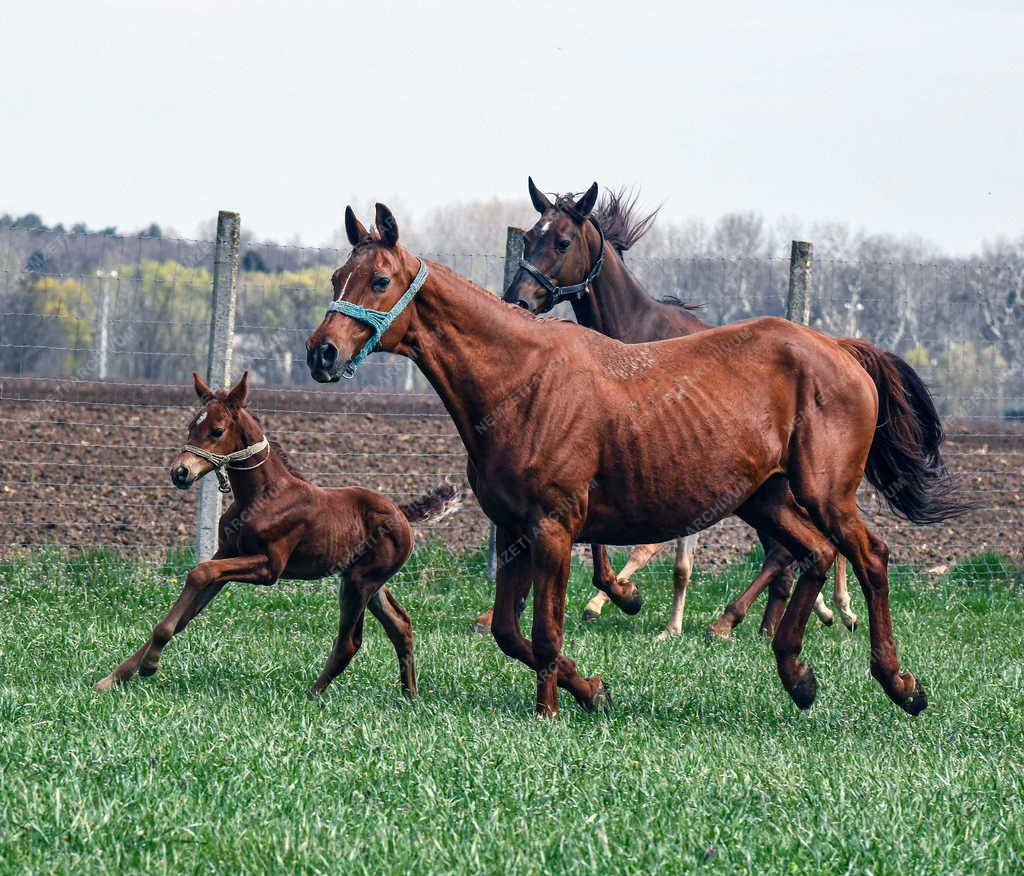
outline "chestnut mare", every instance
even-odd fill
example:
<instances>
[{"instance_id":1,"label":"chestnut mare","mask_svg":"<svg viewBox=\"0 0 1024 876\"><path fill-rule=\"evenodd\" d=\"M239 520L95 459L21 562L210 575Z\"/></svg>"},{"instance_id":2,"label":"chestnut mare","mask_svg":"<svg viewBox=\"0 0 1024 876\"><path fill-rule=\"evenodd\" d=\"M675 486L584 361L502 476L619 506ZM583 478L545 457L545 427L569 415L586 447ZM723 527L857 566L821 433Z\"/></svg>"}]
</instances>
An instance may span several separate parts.
<instances>
[{"instance_id":1,"label":"chestnut mare","mask_svg":"<svg viewBox=\"0 0 1024 876\"><path fill-rule=\"evenodd\" d=\"M195 390L204 407L190 421L186 443L171 469L172 483L184 490L212 471L228 480L235 499L219 520L219 549L211 560L199 564L190 572L181 595L142 647L94 687L102 692L127 681L137 672L147 677L158 670L162 651L229 581L271 586L281 578L316 579L341 572L339 632L321 675L309 691L311 698L323 690L344 670L361 646L364 614L367 607L380 622L396 650L403 692L412 699L417 693L410 617L385 584L406 562L412 548L411 522L439 519L459 505L460 497L451 485L444 485L407 504L396 505L384 496L364 488L321 489L294 471L277 442L268 442L257 420L247 409L247 373L230 392L214 392L194 373Z\"/></svg>"},{"instance_id":2,"label":"chestnut mare","mask_svg":"<svg viewBox=\"0 0 1024 876\"><path fill-rule=\"evenodd\" d=\"M648 230L657 211L637 220L631 215L636 200L629 201L624 193L609 193L599 205L596 181L577 203L571 195L561 195L553 202L528 179L529 196L541 218L526 235L522 264L505 293L505 300L542 314L562 301L569 300L578 323L629 344L686 336L711 328L676 299L657 301L650 297L625 266L623 256ZM779 542L759 532L766 556L759 574L744 593L730 604L707 632L727 639L763 590L770 586L770 595L759 630L770 639L776 628L792 587L792 558ZM598 618L616 579L627 579L647 565L668 543L634 546L622 571L616 576L603 545L592 545L594 586L599 591L584 608L584 621ZM686 597L698 536L694 534L677 539L673 578L674 592L671 613L662 638L681 634ZM833 601L846 628L854 630L858 621L849 604L844 561L834 565L835 582ZM815 614L829 626L835 619L819 593L814 605ZM589 218L596 242L580 241ZM477 619L477 629L490 625L489 611Z\"/></svg>"},{"instance_id":3,"label":"chestnut mare","mask_svg":"<svg viewBox=\"0 0 1024 876\"><path fill-rule=\"evenodd\" d=\"M801 709L813 703L817 685L810 666L798 660L806 623L837 550L849 559L865 593L869 617L872 672L890 698L912 715L927 707L926 695L912 674L900 671L889 613L886 544L866 528L856 505L856 489L865 474L896 510L919 522L942 520L960 511L939 455L942 428L924 384L906 362L861 340L838 340L779 318L760 318L656 343L627 345L572 323L552 319L539 331L538 317L498 299L446 267L419 259L399 245L397 223L388 207L378 204L373 235L347 209L346 230L354 250L332 277L334 298L323 321L307 340L307 362L314 380L332 382L349 373L375 348L413 358L449 410L468 453L468 479L484 511L496 523L499 558L493 632L499 647L537 672L537 712L555 715L561 685L585 708L608 708L611 699L600 677L582 678L572 660L562 655L566 587L574 541L622 544L662 541L700 530L733 513L784 544L802 571L772 643L782 685ZM534 588L532 641L522 636L516 607Z\"/></svg>"}]
</instances>

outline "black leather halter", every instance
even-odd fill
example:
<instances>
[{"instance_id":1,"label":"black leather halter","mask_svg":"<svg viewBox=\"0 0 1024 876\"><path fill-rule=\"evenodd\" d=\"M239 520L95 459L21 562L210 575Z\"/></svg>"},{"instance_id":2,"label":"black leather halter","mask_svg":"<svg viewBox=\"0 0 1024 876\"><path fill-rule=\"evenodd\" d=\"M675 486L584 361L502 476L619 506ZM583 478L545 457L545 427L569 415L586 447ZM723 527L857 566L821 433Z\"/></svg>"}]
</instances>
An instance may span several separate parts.
<instances>
[{"instance_id":1,"label":"black leather halter","mask_svg":"<svg viewBox=\"0 0 1024 876\"><path fill-rule=\"evenodd\" d=\"M605 237L603 230L596 220L589 218L597 229L600 237L599 254L586 277L580 282L570 285L555 285L546 274L522 256L518 266L532 276L549 294L549 302L542 312L546 312L563 301L573 298L577 298L585 292L588 286L600 276L604 261Z\"/></svg>"}]
</instances>

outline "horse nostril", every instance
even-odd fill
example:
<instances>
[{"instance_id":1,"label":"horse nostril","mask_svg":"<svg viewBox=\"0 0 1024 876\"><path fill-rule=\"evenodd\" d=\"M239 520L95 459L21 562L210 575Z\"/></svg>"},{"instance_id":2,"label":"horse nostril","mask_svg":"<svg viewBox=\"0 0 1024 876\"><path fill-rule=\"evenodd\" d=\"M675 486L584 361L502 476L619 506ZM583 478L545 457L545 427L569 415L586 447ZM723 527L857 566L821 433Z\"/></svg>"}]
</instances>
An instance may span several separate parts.
<instances>
[{"instance_id":1,"label":"horse nostril","mask_svg":"<svg viewBox=\"0 0 1024 876\"><path fill-rule=\"evenodd\" d=\"M172 473L172 479L176 482L183 482L187 481L189 473L187 468L184 466L178 466Z\"/></svg>"},{"instance_id":2,"label":"horse nostril","mask_svg":"<svg viewBox=\"0 0 1024 876\"><path fill-rule=\"evenodd\" d=\"M329 342L321 343L317 349L317 353L320 363L325 370L332 368L336 362L338 354L337 348Z\"/></svg>"},{"instance_id":3,"label":"horse nostril","mask_svg":"<svg viewBox=\"0 0 1024 876\"><path fill-rule=\"evenodd\" d=\"M525 309L530 310L530 305L525 299L519 298L516 303L521 308Z\"/></svg>"}]
</instances>

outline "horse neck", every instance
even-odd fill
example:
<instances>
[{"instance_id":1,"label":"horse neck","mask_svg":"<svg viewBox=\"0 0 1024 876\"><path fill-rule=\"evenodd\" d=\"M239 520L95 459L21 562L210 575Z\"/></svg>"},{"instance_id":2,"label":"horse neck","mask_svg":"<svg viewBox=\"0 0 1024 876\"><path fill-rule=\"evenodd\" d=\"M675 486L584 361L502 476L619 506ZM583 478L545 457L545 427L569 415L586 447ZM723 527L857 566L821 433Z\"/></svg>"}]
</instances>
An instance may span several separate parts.
<instances>
[{"instance_id":1,"label":"horse neck","mask_svg":"<svg viewBox=\"0 0 1024 876\"><path fill-rule=\"evenodd\" d=\"M640 343L687 335L708 328L707 324L683 309L654 300L627 269L620 253L606 241L604 265L600 275L583 296L573 300L573 309L579 323L625 343Z\"/></svg>"},{"instance_id":2,"label":"horse neck","mask_svg":"<svg viewBox=\"0 0 1024 876\"><path fill-rule=\"evenodd\" d=\"M431 262L429 277L411 306L410 324L394 352L414 360L441 399L452 418L471 459L478 459L497 436L509 431L500 421L504 403L511 404L541 366L555 359L561 336L557 328L572 329L571 324L553 324L540 331L533 317L498 298L445 267Z\"/></svg>"},{"instance_id":3,"label":"horse neck","mask_svg":"<svg viewBox=\"0 0 1024 876\"><path fill-rule=\"evenodd\" d=\"M235 500L243 507L250 503L274 484L289 476L281 460L271 452L269 446L249 460L239 462L247 468L235 468L229 466L225 468ZM256 444L265 437L265 433L252 416L244 408L239 411L238 421L241 443L240 449ZM256 464L256 468L248 468ZM257 465L264 460L263 464Z\"/></svg>"}]
</instances>

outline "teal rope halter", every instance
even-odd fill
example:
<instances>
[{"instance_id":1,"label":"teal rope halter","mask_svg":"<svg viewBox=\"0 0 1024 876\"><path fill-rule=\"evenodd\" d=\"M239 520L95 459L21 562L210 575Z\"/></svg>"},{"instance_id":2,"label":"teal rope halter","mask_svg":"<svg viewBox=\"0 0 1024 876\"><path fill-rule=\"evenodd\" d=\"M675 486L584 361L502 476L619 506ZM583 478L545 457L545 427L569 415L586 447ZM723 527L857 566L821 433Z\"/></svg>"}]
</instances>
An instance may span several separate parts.
<instances>
[{"instance_id":1,"label":"teal rope halter","mask_svg":"<svg viewBox=\"0 0 1024 876\"><path fill-rule=\"evenodd\" d=\"M328 305L327 312L337 312L369 325L373 330L372 335L349 361L343 373L344 378L352 379L359 365L376 347L383 335L408 305L423 286L429 274L426 262L419 260L419 269L409 287L388 312L363 307L354 303L342 300L333 301Z\"/></svg>"}]
</instances>

